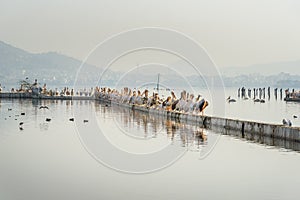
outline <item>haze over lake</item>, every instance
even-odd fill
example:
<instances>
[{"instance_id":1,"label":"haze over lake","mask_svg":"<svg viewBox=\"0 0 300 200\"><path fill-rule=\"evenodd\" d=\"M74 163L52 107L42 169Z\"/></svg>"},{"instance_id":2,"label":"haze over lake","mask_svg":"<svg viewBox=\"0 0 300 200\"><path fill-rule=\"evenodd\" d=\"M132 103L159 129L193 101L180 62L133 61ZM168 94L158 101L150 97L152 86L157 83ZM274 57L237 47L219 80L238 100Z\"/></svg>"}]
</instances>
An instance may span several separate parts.
<instances>
[{"instance_id":1,"label":"haze over lake","mask_svg":"<svg viewBox=\"0 0 300 200\"><path fill-rule=\"evenodd\" d=\"M225 0L221 1L177 0L132 0L128 1L110 0L49 0L45 1L35 0L18 1L14 0L0 0L0 200L69 200L130 199L134 200L181 199L195 200L204 199L229 199L298 200L300 180L300 38L300 0Z\"/></svg>"}]
</instances>

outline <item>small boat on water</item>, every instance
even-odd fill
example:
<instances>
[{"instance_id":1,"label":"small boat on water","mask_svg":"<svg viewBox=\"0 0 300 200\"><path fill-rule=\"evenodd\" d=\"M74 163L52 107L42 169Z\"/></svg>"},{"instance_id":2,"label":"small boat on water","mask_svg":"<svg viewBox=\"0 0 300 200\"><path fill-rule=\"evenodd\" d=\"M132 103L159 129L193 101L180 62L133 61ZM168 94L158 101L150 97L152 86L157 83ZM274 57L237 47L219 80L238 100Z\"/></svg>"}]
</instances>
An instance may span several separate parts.
<instances>
[{"instance_id":1,"label":"small boat on water","mask_svg":"<svg viewBox=\"0 0 300 200\"><path fill-rule=\"evenodd\" d=\"M286 93L286 97L284 99L285 101L290 102L300 102L300 92L293 92L289 93Z\"/></svg>"}]
</instances>

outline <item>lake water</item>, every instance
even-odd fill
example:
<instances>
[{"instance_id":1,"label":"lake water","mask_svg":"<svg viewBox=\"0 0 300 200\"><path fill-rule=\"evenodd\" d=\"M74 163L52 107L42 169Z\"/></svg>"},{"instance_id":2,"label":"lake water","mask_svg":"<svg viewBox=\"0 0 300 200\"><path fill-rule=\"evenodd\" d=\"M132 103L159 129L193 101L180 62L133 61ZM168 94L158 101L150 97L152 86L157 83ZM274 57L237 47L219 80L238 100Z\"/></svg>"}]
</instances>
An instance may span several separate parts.
<instances>
[{"instance_id":1,"label":"lake water","mask_svg":"<svg viewBox=\"0 0 300 200\"><path fill-rule=\"evenodd\" d=\"M231 96L237 100L237 102L229 104L229 103L225 104L226 106L226 117L237 119L266 122L269 123L281 124L283 118L288 119L292 121L293 125L299 127L300 125L300 102L286 102L282 99L280 99L279 90L278 91L278 98L276 99L272 87L271 92L270 98L269 100L266 93L265 103L257 103L253 101L253 99L244 100L237 97L237 89L226 89L226 96ZM295 115L298 118L294 118ZM284 99L284 93L283 96Z\"/></svg>"},{"instance_id":2,"label":"lake water","mask_svg":"<svg viewBox=\"0 0 300 200\"><path fill-rule=\"evenodd\" d=\"M1 100L0 107L0 156L1 160L0 169L0 199L28 199L32 200L51 199L193 199L298 199L300 179L299 167L300 163L300 154L296 151L237 138L216 133L191 124L183 124L177 121L132 111L125 108L87 101L47 101L17 100ZM274 122L282 117L272 116L278 112L283 113L289 116L299 111L299 105L274 100L265 104L255 104L249 101L238 100L237 104L225 104L227 116L229 109L233 117L238 116L253 118ZM49 109L39 109L39 105L47 105ZM25 122L21 127L20 131L19 122ZM45 118L50 118L51 122L46 122ZM75 121L69 121L74 117ZM262 112L266 112L264 117Z\"/></svg>"}]
</instances>

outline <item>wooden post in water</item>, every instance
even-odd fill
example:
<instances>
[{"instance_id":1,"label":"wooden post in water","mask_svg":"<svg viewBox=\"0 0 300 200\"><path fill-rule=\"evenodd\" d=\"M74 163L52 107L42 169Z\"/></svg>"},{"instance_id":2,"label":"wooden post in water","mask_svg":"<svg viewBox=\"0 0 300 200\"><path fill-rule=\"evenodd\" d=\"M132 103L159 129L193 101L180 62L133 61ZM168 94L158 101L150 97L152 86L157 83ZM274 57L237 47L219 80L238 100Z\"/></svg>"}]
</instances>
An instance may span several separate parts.
<instances>
[{"instance_id":1,"label":"wooden post in water","mask_svg":"<svg viewBox=\"0 0 300 200\"><path fill-rule=\"evenodd\" d=\"M159 84L160 78L160 74L158 73L157 86L157 92L159 95Z\"/></svg>"}]
</instances>

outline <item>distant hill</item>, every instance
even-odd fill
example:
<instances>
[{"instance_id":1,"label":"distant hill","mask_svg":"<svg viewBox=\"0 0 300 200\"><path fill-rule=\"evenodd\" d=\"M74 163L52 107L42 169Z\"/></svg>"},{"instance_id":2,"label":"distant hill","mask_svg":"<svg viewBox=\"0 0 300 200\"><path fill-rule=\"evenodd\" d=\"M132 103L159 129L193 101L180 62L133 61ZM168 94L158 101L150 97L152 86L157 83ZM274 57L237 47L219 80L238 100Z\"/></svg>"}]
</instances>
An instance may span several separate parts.
<instances>
[{"instance_id":1,"label":"distant hill","mask_svg":"<svg viewBox=\"0 0 300 200\"><path fill-rule=\"evenodd\" d=\"M72 86L75 80L77 72L82 62L81 61L67 56L53 52L34 54L12 46L0 41L0 82L3 86L12 87L16 87L19 81L27 77L31 80L37 79L41 84L46 83L52 87ZM255 65L247 67L238 67L226 68L220 69L225 86L230 87L265 87L269 86L278 87L287 87L300 88L300 61L291 61L271 64ZM205 87L204 79L192 73L194 71L188 71L189 67L185 67L186 63L178 62L171 66L177 69L184 69L184 74L178 74L169 70L163 70L159 68L152 67L148 69L139 70L139 74L135 73L122 77L122 73L108 70L102 78L103 82L100 82L104 85L113 86L117 83L121 86L139 86L152 82L155 86L157 79L157 74L161 73L160 83L170 88L175 88L188 87L187 80L193 87ZM102 69L93 65L85 64L84 68L76 82L82 86L91 87L98 83Z\"/></svg>"},{"instance_id":2,"label":"distant hill","mask_svg":"<svg viewBox=\"0 0 300 200\"><path fill-rule=\"evenodd\" d=\"M226 86L229 87L243 87L241 86L250 87L267 87L269 86L283 88L295 88L300 89L300 75L294 75L287 73L281 73L274 75L265 76L258 73L252 73L254 74L244 75L240 75L232 77L232 76L226 77L228 76L223 76L223 80Z\"/></svg>"},{"instance_id":3,"label":"distant hill","mask_svg":"<svg viewBox=\"0 0 300 200\"><path fill-rule=\"evenodd\" d=\"M297 60L293 61L280 62L264 64L259 64L243 67L227 67L221 68L221 72L223 75L230 76L247 75L256 73L257 74L266 75L264 76L275 75L281 73L289 73L295 75L300 75L300 60Z\"/></svg>"},{"instance_id":4,"label":"distant hill","mask_svg":"<svg viewBox=\"0 0 300 200\"><path fill-rule=\"evenodd\" d=\"M234 87L238 86L261 87L268 86L288 88L296 88L300 89L300 60L296 60L294 61L290 61L273 63L263 64L258 64L245 67L229 67L221 69L221 73L223 77L224 83L228 86L234 86Z\"/></svg>"},{"instance_id":5,"label":"distant hill","mask_svg":"<svg viewBox=\"0 0 300 200\"><path fill-rule=\"evenodd\" d=\"M33 54L0 41L0 83L11 86L16 85L21 80L27 77L31 80L37 79L41 84L46 83L49 85L72 85L76 76L77 71L79 68L82 62L76 59L63 55L53 52L43 53L37 54ZM99 71L95 66L90 65L86 64L85 67L84 76L87 80L96 78L95 73Z\"/></svg>"}]
</instances>

